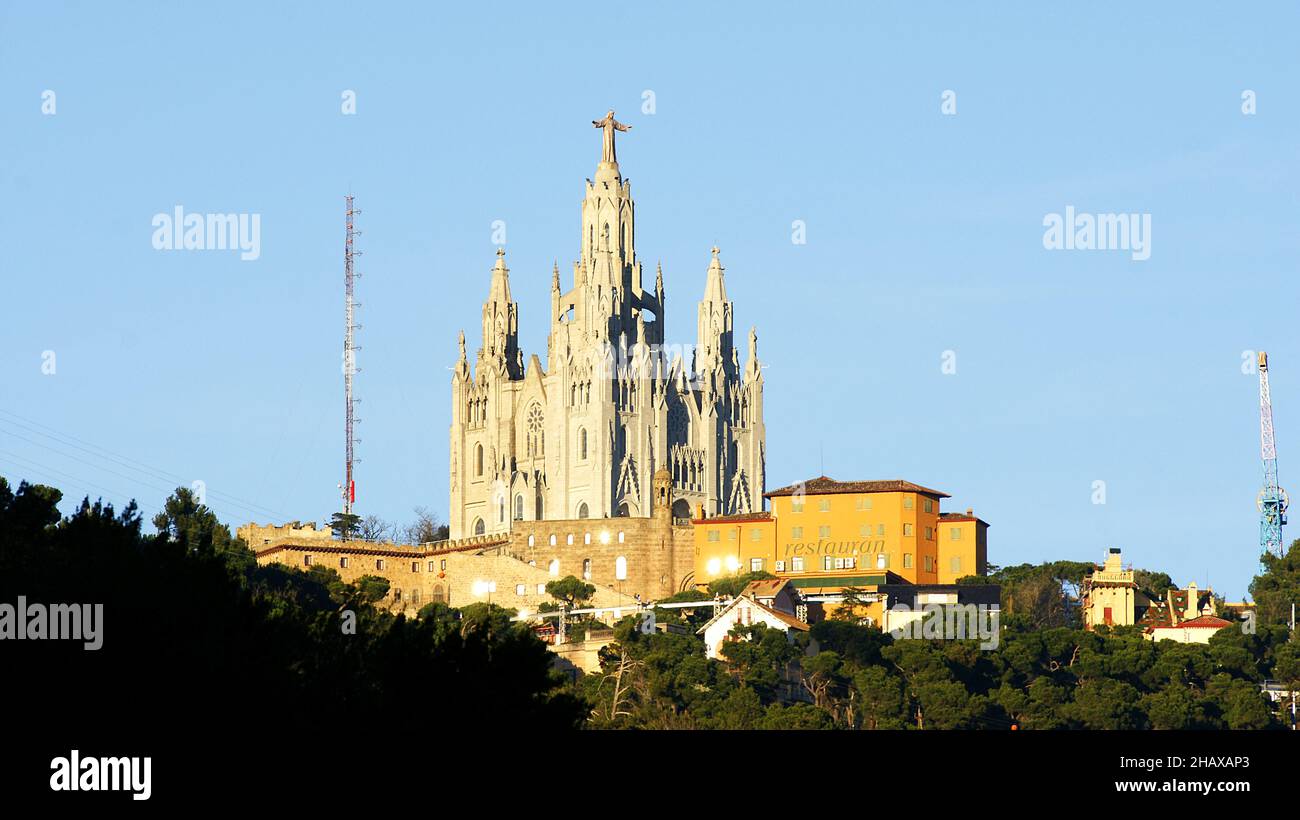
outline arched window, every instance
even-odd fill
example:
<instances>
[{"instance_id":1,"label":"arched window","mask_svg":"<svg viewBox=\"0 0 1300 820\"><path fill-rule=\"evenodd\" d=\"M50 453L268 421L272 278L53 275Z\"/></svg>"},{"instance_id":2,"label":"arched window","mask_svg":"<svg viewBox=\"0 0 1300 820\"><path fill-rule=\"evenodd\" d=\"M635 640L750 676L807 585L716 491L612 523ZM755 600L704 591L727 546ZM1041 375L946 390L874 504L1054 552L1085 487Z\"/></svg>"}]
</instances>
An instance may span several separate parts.
<instances>
[{"instance_id":1,"label":"arched window","mask_svg":"<svg viewBox=\"0 0 1300 820\"><path fill-rule=\"evenodd\" d=\"M484 471L484 454L482 444L477 444L475 451L475 468L477 476L482 476Z\"/></svg>"},{"instance_id":2,"label":"arched window","mask_svg":"<svg viewBox=\"0 0 1300 820\"><path fill-rule=\"evenodd\" d=\"M551 576L558 577L560 568L560 563L558 559L552 559L548 565L548 571Z\"/></svg>"},{"instance_id":3,"label":"arched window","mask_svg":"<svg viewBox=\"0 0 1300 820\"><path fill-rule=\"evenodd\" d=\"M588 506L585 502L581 502L577 510L577 518L581 519L585 519L589 517L589 511Z\"/></svg>"},{"instance_id":4,"label":"arched window","mask_svg":"<svg viewBox=\"0 0 1300 820\"><path fill-rule=\"evenodd\" d=\"M627 560L625 556L619 556L616 558L615 569L615 574L616 580L626 580L627 576Z\"/></svg>"},{"instance_id":5,"label":"arched window","mask_svg":"<svg viewBox=\"0 0 1300 820\"><path fill-rule=\"evenodd\" d=\"M523 520L524 514L524 499L521 493L515 496L514 509L514 520L518 521Z\"/></svg>"},{"instance_id":6,"label":"arched window","mask_svg":"<svg viewBox=\"0 0 1300 820\"><path fill-rule=\"evenodd\" d=\"M583 559L583 580L590 580L592 576L592 562L590 558Z\"/></svg>"},{"instance_id":7,"label":"arched window","mask_svg":"<svg viewBox=\"0 0 1300 820\"><path fill-rule=\"evenodd\" d=\"M504 497L498 498L497 508L498 514L498 523L504 523L505 519L505 501Z\"/></svg>"},{"instance_id":8,"label":"arched window","mask_svg":"<svg viewBox=\"0 0 1300 820\"><path fill-rule=\"evenodd\" d=\"M586 428L580 428L579 435L579 460L585 461L588 456L588 440Z\"/></svg>"},{"instance_id":9,"label":"arched window","mask_svg":"<svg viewBox=\"0 0 1300 820\"><path fill-rule=\"evenodd\" d=\"M529 457L539 457L544 456L544 414L540 404L534 403L529 408L527 418L527 452Z\"/></svg>"},{"instance_id":10,"label":"arched window","mask_svg":"<svg viewBox=\"0 0 1300 820\"><path fill-rule=\"evenodd\" d=\"M485 524L482 518L477 518L473 525L473 535L483 535L485 532Z\"/></svg>"}]
</instances>

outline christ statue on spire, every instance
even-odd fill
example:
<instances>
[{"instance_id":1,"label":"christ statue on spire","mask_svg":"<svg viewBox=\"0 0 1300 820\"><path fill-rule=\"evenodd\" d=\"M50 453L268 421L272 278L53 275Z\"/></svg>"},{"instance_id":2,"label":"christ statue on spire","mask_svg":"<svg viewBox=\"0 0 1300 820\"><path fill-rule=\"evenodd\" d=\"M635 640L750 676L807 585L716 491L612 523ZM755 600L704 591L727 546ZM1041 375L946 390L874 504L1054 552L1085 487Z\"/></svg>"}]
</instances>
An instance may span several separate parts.
<instances>
[{"instance_id":1,"label":"christ statue on spire","mask_svg":"<svg viewBox=\"0 0 1300 820\"><path fill-rule=\"evenodd\" d=\"M602 120L592 121L593 127L603 128L602 163L616 164L615 141L614 131L626 132L632 127L614 120L614 111L610 109Z\"/></svg>"}]
</instances>

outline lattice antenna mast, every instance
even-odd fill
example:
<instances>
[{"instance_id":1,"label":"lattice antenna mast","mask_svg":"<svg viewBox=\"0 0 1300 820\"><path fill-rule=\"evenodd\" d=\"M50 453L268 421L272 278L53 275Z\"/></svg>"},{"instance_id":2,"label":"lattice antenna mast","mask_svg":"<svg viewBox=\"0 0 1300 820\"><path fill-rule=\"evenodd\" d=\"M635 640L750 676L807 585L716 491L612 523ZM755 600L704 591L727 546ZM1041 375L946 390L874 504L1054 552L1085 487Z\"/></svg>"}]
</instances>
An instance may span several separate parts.
<instances>
[{"instance_id":1,"label":"lattice antenna mast","mask_svg":"<svg viewBox=\"0 0 1300 820\"><path fill-rule=\"evenodd\" d=\"M1257 502L1260 513L1260 544L1262 552L1272 552L1280 557L1283 553L1281 528L1286 522L1286 512L1289 505L1289 499L1285 491L1279 487L1277 457L1272 414L1267 353L1261 351L1258 355L1258 365L1260 389L1261 453L1264 475L1264 483Z\"/></svg>"},{"instance_id":2,"label":"lattice antenna mast","mask_svg":"<svg viewBox=\"0 0 1300 820\"><path fill-rule=\"evenodd\" d=\"M354 435L354 426L361 421L354 416L355 405L359 400L353 396L353 376L360 370L356 366L356 352L361 348L355 344L355 333L361 326L355 322L355 310L361 305L354 301L354 280L362 274L355 272L354 259L362 254L354 248L355 237L362 233L354 228L354 216L362 212L354 207L354 197L348 194L345 198L346 205L345 272L345 333L343 353L343 369L345 389L345 478L341 486L344 514L351 514L356 495L354 472L354 466L359 460L355 458L354 449L358 440Z\"/></svg>"}]
</instances>

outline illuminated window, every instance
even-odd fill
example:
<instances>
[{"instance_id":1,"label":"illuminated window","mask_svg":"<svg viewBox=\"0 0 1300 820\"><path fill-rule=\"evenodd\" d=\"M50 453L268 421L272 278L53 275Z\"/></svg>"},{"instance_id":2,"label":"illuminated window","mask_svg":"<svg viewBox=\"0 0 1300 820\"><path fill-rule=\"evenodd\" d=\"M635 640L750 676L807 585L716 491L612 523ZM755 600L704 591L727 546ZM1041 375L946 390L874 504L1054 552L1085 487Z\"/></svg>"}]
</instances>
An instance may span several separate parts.
<instances>
[{"instance_id":1,"label":"illuminated window","mask_svg":"<svg viewBox=\"0 0 1300 820\"><path fill-rule=\"evenodd\" d=\"M878 553L876 561L876 567L879 569L886 569L888 566L888 555L885 553Z\"/></svg>"},{"instance_id":2,"label":"illuminated window","mask_svg":"<svg viewBox=\"0 0 1300 820\"><path fill-rule=\"evenodd\" d=\"M830 556L824 556L822 570L830 570L835 568L834 563L835 559ZM842 569L842 562L840 567Z\"/></svg>"},{"instance_id":3,"label":"illuminated window","mask_svg":"<svg viewBox=\"0 0 1300 820\"><path fill-rule=\"evenodd\" d=\"M763 569L763 558L750 558L750 572L761 572Z\"/></svg>"},{"instance_id":4,"label":"illuminated window","mask_svg":"<svg viewBox=\"0 0 1300 820\"><path fill-rule=\"evenodd\" d=\"M791 572L800 572L804 571L804 559L800 556L796 556L791 559Z\"/></svg>"}]
</instances>

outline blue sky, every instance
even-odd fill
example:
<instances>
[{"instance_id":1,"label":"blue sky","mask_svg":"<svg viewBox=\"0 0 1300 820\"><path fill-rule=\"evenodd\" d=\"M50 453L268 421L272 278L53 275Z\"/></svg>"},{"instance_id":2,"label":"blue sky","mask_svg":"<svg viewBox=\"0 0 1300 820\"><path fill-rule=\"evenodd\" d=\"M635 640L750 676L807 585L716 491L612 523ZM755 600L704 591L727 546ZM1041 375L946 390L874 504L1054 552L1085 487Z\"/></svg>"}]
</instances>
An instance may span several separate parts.
<instances>
[{"instance_id":1,"label":"blue sky","mask_svg":"<svg viewBox=\"0 0 1300 820\"><path fill-rule=\"evenodd\" d=\"M1243 350L1270 351L1282 484L1300 471L1300 350L1295 329L1299 106L1295 6L959 4L499 4L492 8L331 4L5 4L0 7L0 221L5 317L0 324L0 473L155 509L178 481L202 480L224 520L324 519L336 508L342 458L342 207L350 189L361 209L358 511L406 521L417 504L446 516L450 370L462 326L473 348L494 254L490 223L503 219L524 350L544 357L551 262L567 274L578 250L581 183L595 172L600 137L588 123L612 106L633 127L618 152L638 205L638 253L665 268L668 341L691 343L711 245L720 245L739 327L757 325L766 373L769 489L824 472L839 479L904 478L951 492L948 509L972 508L990 523L991 561L1098 560L1115 545L1133 562L1239 597L1256 569L1260 472L1256 377L1241 372ZM260 214L261 257L250 262L229 251L155 251L151 219L174 209ZM1042 218L1070 206L1089 213L1150 213L1152 257L1139 263L1122 251L1045 251ZM793 220L807 223L807 244L791 243ZM356 115L340 113L345 89L356 91ZM941 113L943 91L956 92L957 114ZM1241 113L1244 90L1256 92L1257 114ZM56 114L42 114L43 91L55 91ZM1106 481L1106 504L1092 504L1095 480ZM946 350L956 352L957 373L940 372ZM55 374L42 373L43 351L55 351ZM655 92L655 113L641 113L644 90Z\"/></svg>"}]
</instances>

